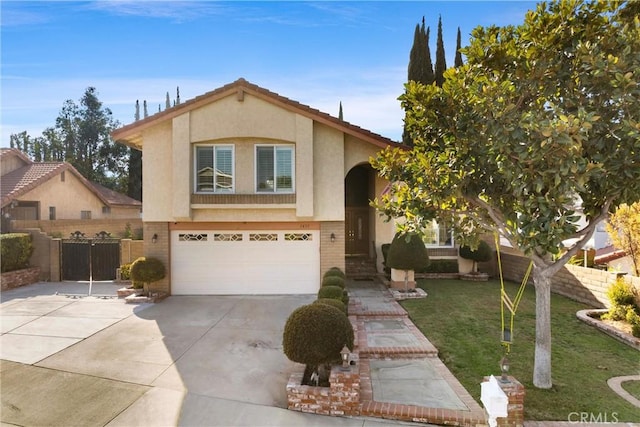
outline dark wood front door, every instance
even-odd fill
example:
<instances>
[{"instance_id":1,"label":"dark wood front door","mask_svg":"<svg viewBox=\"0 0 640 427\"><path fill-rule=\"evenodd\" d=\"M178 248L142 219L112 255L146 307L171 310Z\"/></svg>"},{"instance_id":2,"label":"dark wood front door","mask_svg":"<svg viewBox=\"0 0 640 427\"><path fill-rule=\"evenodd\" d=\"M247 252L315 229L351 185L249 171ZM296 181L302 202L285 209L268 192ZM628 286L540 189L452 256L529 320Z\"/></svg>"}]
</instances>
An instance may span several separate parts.
<instances>
[{"instance_id":1,"label":"dark wood front door","mask_svg":"<svg viewBox=\"0 0 640 427\"><path fill-rule=\"evenodd\" d=\"M346 207L345 218L345 227L346 245L345 249L346 255L369 255L369 207Z\"/></svg>"}]
</instances>

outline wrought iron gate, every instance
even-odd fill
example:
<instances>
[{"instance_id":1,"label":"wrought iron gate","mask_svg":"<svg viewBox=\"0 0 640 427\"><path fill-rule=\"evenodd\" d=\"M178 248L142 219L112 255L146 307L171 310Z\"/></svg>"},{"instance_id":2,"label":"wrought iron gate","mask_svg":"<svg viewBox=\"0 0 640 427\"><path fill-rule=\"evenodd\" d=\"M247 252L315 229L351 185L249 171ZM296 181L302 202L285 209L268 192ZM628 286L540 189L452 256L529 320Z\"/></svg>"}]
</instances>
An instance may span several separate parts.
<instances>
[{"instance_id":1,"label":"wrought iron gate","mask_svg":"<svg viewBox=\"0 0 640 427\"><path fill-rule=\"evenodd\" d=\"M105 280L112 280L116 278L116 270L120 264L120 243L119 239L110 237L109 233L103 231L99 233L93 238L88 238L82 233L78 231L71 233L71 238L62 240L61 257L61 272L62 280L69 280L74 281L91 279L96 281Z\"/></svg>"}]
</instances>

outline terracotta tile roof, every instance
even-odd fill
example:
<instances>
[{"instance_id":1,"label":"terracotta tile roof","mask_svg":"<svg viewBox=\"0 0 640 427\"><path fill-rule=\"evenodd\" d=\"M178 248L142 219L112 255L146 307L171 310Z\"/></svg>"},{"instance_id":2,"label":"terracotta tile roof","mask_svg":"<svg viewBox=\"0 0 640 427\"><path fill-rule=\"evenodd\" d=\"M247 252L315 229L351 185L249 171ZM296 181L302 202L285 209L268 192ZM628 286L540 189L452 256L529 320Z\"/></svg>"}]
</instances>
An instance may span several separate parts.
<instances>
[{"instance_id":1,"label":"terracotta tile roof","mask_svg":"<svg viewBox=\"0 0 640 427\"><path fill-rule=\"evenodd\" d=\"M622 258L626 256L626 252L623 250L617 249L613 246L608 246L603 248L597 249L595 254L594 261L597 264L602 264L607 263L614 260Z\"/></svg>"},{"instance_id":2,"label":"terracotta tile roof","mask_svg":"<svg viewBox=\"0 0 640 427\"><path fill-rule=\"evenodd\" d=\"M16 156L18 157L26 163L32 163L31 159L27 156L21 151L15 148L10 148L2 147L4 148L0 148L0 159L9 157L10 156Z\"/></svg>"},{"instance_id":3,"label":"terracotta tile roof","mask_svg":"<svg viewBox=\"0 0 640 427\"><path fill-rule=\"evenodd\" d=\"M403 147L403 145L390 139L315 109L251 83L242 78L233 82L158 113L120 128L112 132L112 139L141 150L141 131L160 122L171 119L186 112L203 106L234 93L239 97L243 96L245 92L279 106L302 115L383 148L390 145Z\"/></svg>"},{"instance_id":4,"label":"terracotta tile roof","mask_svg":"<svg viewBox=\"0 0 640 427\"><path fill-rule=\"evenodd\" d=\"M34 162L19 150L13 149L1 149L0 156L17 155L21 157L27 164L2 176L0 180L0 191L1 201L0 205L3 207L7 205L11 202L52 178L59 175L64 171L68 171L75 176L106 205L110 206L115 205L126 205L141 206L141 202L124 195L108 189L98 184L90 182L79 173L71 164L64 162Z\"/></svg>"},{"instance_id":5,"label":"terracotta tile roof","mask_svg":"<svg viewBox=\"0 0 640 427\"><path fill-rule=\"evenodd\" d=\"M14 199L26 193L46 181L68 169L70 165L58 162L45 162L41 163L32 163L8 173L2 176L0 185L1 205L4 206L9 203Z\"/></svg>"},{"instance_id":6,"label":"terracotta tile roof","mask_svg":"<svg viewBox=\"0 0 640 427\"><path fill-rule=\"evenodd\" d=\"M142 206L141 202L126 195L115 191L96 183L90 183L95 189L98 192L106 199L109 205Z\"/></svg>"}]
</instances>

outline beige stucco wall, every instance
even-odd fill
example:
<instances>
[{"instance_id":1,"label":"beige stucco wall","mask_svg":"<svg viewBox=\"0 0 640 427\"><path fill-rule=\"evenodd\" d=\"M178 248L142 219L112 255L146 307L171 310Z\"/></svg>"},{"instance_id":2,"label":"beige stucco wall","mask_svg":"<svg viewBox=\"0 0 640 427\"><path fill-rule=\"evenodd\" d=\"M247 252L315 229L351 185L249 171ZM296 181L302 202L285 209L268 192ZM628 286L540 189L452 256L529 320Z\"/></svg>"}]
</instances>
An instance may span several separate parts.
<instances>
[{"instance_id":1,"label":"beige stucco wall","mask_svg":"<svg viewBox=\"0 0 640 427\"><path fill-rule=\"evenodd\" d=\"M173 156L171 143L172 133L172 127L170 121L146 130L143 134L144 143L143 156L143 221L167 221L171 220L174 192L173 186L172 165ZM184 165L186 175L188 175L188 165Z\"/></svg>"},{"instance_id":2,"label":"beige stucco wall","mask_svg":"<svg viewBox=\"0 0 640 427\"><path fill-rule=\"evenodd\" d=\"M4 155L0 163L0 176L11 172L21 167L25 166L26 163L22 159L15 155Z\"/></svg>"},{"instance_id":3,"label":"beige stucco wall","mask_svg":"<svg viewBox=\"0 0 640 427\"><path fill-rule=\"evenodd\" d=\"M91 219L113 218L113 213L122 218L128 213L134 218L139 216L139 209L132 210L116 208L112 210L112 214L103 214L102 210L104 203L91 191L71 172L65 170L64 175L64 182L61 174L55 176L28 192L20 196L18 200L23 201L40 201L39 214L39 218L49 220L49 207L56 207L56 219L81 219L81 211L91 211Z\"/></svg>"}]
</instances>

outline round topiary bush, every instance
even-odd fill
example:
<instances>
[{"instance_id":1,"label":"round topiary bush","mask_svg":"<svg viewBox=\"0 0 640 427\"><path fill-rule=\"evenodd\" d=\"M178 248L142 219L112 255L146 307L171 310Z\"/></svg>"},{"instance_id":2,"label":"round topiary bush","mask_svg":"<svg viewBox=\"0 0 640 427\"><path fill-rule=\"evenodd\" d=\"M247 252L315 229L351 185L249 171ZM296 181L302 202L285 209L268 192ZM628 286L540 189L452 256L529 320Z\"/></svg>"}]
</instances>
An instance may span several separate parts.
<instances>
[{"instance_id":1,"label":"round topiary bush","mask_svg":"<svg viewBox=\"0 0 640 427\"><path fill-rule=\"evenodd\" d=\"M346 315L347 313L347 308L345 304L340 300L335 299L331 298L322 298L312 302L315 304L326 304L337 308L344 312Z\"/></svg>"},{"instance_id":2,"label":"round topiary bush","mask_svg":"<svg viewBox=\"0 0 640 427\"><path fill-rule=\"evenodd\" d=\"M333 267L328 270L327 270L323 276L323 278L334 276L339 277L343 279L347 279L345 274L340 268L336 267Z\"/></svg>"},{"instance_id":3,"label":"round topiary bush","mask_svg":"<svg viewBox=\"0 0 640 427\"><path fill-rule=\"evenodd\" d=\"M159 259L151 257L140 257L131 264L130 273L131 280L135 283L136 282L147 284L163 279L166 274L165 266Z\"/></svg>"},{"instance_id":4,"label":"round topiary bush","mask_svg":"<svg viewBox=\"0 0 640 427\"><path fill-rule=\"evenodd\" d=\"M397 233L394 237L388 251L386 263L387 266L398 270L419 270L425 268L429 265L429 257L425 245L420 236L414 233Z\"/></svg>"},{"instance_id":5,"label":"round topiary bush","mask_svg":"<svg viewBox=\"0 0 640 427\"><path fill-rule=\"evenodd\" d=\"M337 286L344 289L345 287L345 282L344 278L337 276L325 276L322 281L322 287L327 286Z\"/></svg>"},{"instance_id":6,"label":"round topiary bush","mask_svg":"<svg viewBox=\"0 0 640 427\"><path fill-rule=\"evenodd\" d=\"M309 384L312 373L318 373L318 366L339 362L341 358L340 352L345 345L352 351L354 340L354 334L352 326L346 315L339 309L327 304L318 303L302 306L292 312L285 324L283 335L283 350L286 356L292 361L306 365L305 373L302 384Z\"/></svg>"},{"instance_id":7,"label":"round topiary bush","mask_svg":"<svg viewBox=\"0 0 640 427\"><path fill-rule=\"evenodd\" d=\"M341 301L342 301L343 297L343 289L338 286L322 286L318 292L317 297L318 299L327 298L335 299Z\"/></svg>"},{"instance_id":8,"label":"round topiary bush","mask_svg":"<svg viewBox=\"0 0 640 427\"><path fill-rule=\"evenodd\" d=\"M473 272L477 272L477 262L483 262L490 261L493 254L493 252L491 248L487 242L480 240L478 247L473 251L470 246L460 246L459 253L461 257L466 259L473 260Z\"/></svg>"}]
</instances>

